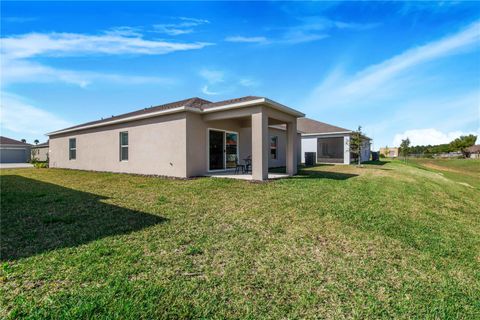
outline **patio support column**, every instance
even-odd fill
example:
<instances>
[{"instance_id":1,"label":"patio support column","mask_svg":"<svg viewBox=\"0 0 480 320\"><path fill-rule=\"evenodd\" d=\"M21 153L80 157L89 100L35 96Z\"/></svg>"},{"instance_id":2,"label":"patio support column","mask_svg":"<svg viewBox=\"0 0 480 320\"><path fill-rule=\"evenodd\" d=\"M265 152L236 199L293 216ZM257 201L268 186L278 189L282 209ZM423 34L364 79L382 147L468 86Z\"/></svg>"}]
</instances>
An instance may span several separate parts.
<instances>
[{"instance_id":1,"label":"patio support column","mask_svg":"<svg viewBox=\"0 0 480 320\"><path fill-rule=\"evenodd\" d=\"M268 180L268 115L262 112L252 114L251 118L252 126L252 176L253 180Z\"/></svg>"},{"instance_id":2,"label":"patio support column","mask_svg":"<svg viewBox=\"0 0 480 320\"><path fill-rule=\"evenodd\" d=\"M297 130L297 125L296 121L287 123L287 137L286 160L286 170L288 175L295 175L297 172L297 152L298 148L297 143L298 143Z\"/></svg>"},{"instance_id":3,"label":"patio support column","mask_svg":"<svg viewBox=\"0 0 480 320\"><path fill-rule=\"evenodd\" d=\"M350 164L350 145L350 137L348 136L344 136L344 164Z\"/></svg>"}]
</instances>

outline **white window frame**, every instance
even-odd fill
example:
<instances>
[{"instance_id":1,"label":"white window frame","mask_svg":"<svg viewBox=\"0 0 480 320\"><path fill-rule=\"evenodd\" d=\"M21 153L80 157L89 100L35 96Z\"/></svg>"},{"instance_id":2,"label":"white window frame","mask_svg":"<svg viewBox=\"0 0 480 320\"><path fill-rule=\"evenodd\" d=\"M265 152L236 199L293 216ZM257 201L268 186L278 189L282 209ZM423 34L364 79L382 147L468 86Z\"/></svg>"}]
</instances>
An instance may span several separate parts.
<instances>
[{"instance_id":1,"label":"white window frame","mask_svg":"<svg viewBox=\"0 0 480 320\"><path fill-rule=\"evenodd\" d=\"M278 160L278 136L276 135L274 136L270 136L270 159L273 160ZM272 140L275 139L275 148L273 148L272 147ZM273 156L272 152L273 149L275 150L275 156L273 159L272 154Z\"/></svg>"},{"instance_id":2,"label":"white window frame","mask_svg":"<svg viewBox=\"0 0 480 320\"><path fill-rule=\"evenodd\" d=\"M76 160L77 150L76 146L77 144L76 142L76 138L69 138L69 160ZM73 149L71 146L71 142L72 140L75 141L75 146ZM71 151L75 151L75 157L72 158L71 153Z\"/></svg>"},{"instance_id":3,"label":"white window frame","mask_svg":"<svg viewBox=\"0 0 480 320\"><path fill-rule=\"evenodd\" d=\"M128 131L123 131L119 132L119 158L120 162L128 162L129 158L129 135ZM127 141L128 141L126 145L122 145L122 134L126 134L125 133L127 134ZM122 159L122 150L123 148L127 148L127 159Z\"/></svg>"}]
</instances>

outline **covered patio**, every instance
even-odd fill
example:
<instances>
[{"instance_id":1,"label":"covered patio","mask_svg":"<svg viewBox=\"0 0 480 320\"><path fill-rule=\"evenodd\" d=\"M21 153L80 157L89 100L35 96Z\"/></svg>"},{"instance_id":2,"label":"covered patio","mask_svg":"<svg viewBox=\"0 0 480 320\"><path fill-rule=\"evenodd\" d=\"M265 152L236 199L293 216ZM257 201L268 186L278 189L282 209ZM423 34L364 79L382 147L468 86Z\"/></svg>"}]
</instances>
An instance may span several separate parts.
<instances>
[{"instance_id":1,"label":"covered patio","mask_svg":"<svg viewBox=\"0 0 480 320\"><path fill-rule=\"evenodd\" d=\"M299 139L297 128L297 117L304 115L297 111L271 101L262 101L261 105L257 103L250 106L242 104L242 108L217 111L209 113L207 108L202 118L207 127L207 170L203 176L259 181L271 179L277 179L295 175L297 171ZM268 173L269 166L274 158L281 157L282 165L286 167L286 173ZM240 170L234 171L238 164L244 169L246 165L250 169L247 173ZM272 130L277 130L276 139L271 140ZM276 145L272 147L272 143L276 144L282 142L281 151Z\"/></svg>"},{"instance_id":2,"label":"covered patio","mask_svg":"<svg viewBox=\"0 0 480 320\"><path fill-rule=\"evenodd\" d=\"M242 180L253 181L253 175L248 173L236 173L233 171L223 171L225 172L211 173L205 175L209 177L220 178L235 179ZM285 178L287 178L291 175L284 173L268 173L268 177L267 180L273 180Z\"/></svg>"}]
</instances>

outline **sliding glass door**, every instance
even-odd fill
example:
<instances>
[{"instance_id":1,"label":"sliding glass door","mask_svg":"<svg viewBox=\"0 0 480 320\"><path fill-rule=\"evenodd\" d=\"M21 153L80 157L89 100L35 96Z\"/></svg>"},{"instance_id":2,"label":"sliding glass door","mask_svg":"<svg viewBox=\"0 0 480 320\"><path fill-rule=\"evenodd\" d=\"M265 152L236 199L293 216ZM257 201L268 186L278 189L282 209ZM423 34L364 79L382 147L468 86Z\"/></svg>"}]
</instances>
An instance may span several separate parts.
<instances>
[{"instance_id":1,"label":"sliding glass door","mask_svg":"<svg viewBox=\"0 0 480 320\"><path fill-rule=\"evenodd\" d=\"M209 171L218 170L223 170L228 169L235 168L238 158L238 134L234 132L215 130L210 129L208 134L209 140Z\"/></svg>"},{"instance_id":2,"label":"sliding glass door","mask_svg":"<svg viewBox=\"0 0 480 320\"><path fill-rule=\"evenodd\" d=\"M224 146L225 142L224 137L224 132L220 131L210 130L209 133L209 170L220 170L224 169Z\"/></svg>"},{"instance_id":3,"label":"sliding glass door","mask_svg":"<svg viewBox=\"0 0 480 320\"><path fill-rule=\"evenodd\" d=\"M225 133L226 137L226 148L225 146L226 154L226 168L228 169L237 167L236 166L237 161L238 139L238 134L236 133L231 132L227 132Z\"/></svg>"}]
</instances>

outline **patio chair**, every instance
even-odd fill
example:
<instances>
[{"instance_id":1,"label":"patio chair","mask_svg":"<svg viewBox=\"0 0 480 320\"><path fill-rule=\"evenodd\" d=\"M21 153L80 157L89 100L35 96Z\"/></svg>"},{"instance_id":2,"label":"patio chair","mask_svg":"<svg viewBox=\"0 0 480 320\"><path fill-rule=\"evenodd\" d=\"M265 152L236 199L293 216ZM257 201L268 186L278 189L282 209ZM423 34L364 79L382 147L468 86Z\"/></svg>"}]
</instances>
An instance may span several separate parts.
<instances>
[{"instance_id":1,"label":"patio chair","mask_svg":"<svg viewBox=\"0 0 480 320\"><path fill-rule=\"evenodd\" d=\"M251 156L248 156L248 157L244 159L245 165L244 164L245 168L245 172L247 173L252 172L252 161Z\"/></svg>"},{"instance_id":2,"label":"patio chair","mask_svg":"<svg viewBox=\"0 0 480 320\"><path fill-rule=\"evenodd\" d=\"M235 170L235 174L239 173L241 171L243 174L245 171L245 165L239 163L238 158L239 157L235 157L235 161L236 165Z\"/></svg>"}]
</instances>

